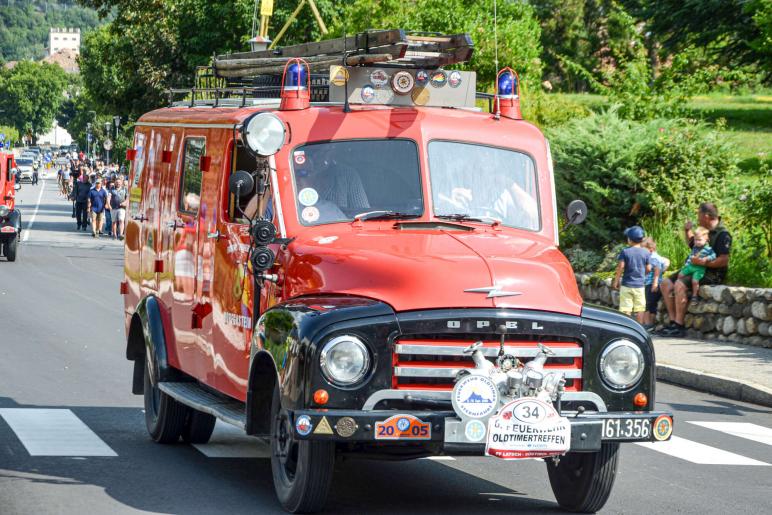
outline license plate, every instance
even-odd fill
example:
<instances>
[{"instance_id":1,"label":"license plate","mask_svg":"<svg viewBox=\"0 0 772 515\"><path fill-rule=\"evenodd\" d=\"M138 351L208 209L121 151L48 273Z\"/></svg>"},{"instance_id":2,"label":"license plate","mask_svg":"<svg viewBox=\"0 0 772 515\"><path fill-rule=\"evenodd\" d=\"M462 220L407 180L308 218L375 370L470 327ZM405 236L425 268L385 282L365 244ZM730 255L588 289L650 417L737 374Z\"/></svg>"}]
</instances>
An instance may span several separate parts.
<instances>
[{"instance_id":1,"label":"license plate","mask_svg":"<svg viewBox=\"0 0 772 515\"><path fill-rule=\"evenodd\" d=\"M614 419L605 419L603 425L603 439L616 440L644 440L649 439L651 432L651 420L644 418L618 418Z\"/></svg>"}]
</instances>

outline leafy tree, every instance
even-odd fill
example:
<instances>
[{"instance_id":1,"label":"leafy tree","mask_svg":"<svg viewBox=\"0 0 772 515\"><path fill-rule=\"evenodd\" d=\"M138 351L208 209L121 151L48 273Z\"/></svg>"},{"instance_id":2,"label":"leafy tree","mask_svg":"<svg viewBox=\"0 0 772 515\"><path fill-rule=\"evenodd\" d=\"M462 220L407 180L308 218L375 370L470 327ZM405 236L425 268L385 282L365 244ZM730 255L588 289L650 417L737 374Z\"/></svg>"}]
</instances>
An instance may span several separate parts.
<instances>
[{"instance_id":1,"label":"leafy tree","mask_svg":"<svg viewBox=\"0 0 772 515\"><path fill-rule=\"evenodd\" d=\"M57 65L25 61L17 64L13 69L0 71L0 110L4 111L5 121L11 124L18 130L25 133L28 129L32 131L33 135L47 131L52 125L55 116L64 100L64 93L68 83L68 78L65 72Z\"/></svg>"}]
</instances>

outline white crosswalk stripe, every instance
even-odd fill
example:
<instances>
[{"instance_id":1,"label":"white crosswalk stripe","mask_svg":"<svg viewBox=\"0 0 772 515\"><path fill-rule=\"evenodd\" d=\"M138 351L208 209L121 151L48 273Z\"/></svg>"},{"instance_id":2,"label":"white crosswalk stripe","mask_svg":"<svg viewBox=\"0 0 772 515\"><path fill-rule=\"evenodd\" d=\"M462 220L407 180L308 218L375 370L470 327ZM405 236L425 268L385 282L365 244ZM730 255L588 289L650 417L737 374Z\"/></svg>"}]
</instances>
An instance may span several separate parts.
<instances>
[{"instance_id":1,"label":"white crosswalk stripe","mask_svg":"<svg viewBox=\"0 0 772 515\"><path fill-rule=\"evenodd\" d=\"M673 456L693 463L707 465L738 465L761 466L771 466L767 463L763 462L686 439L676 436L672 436L671 440L663 442L640 442L635 444L655 451Z\"/></svg>"},{"instance_id":2,"label":"white crosswalk stripe","mask_svg":"<svg viewBox=\"0 0 772 515\"><path fill-rule=\"evenodd\" d=\"M687 423L696 425L710 429L723 432L735 436L772 446L772 429L750 423L726 422L687 421Z\"/></svg>"},{"instance_id":3,"label":"white crosswalk stripe","mask_svg":"<svg viewBox=\"0 0 772 515\"><path fill-rule=\"evenodd\" d=\"M118 456L115 452L69 409L0 408L0 415L12 429L31 456L75 456L79 457L112 456Z\"/></svg>"},{"instance_id":4,"label":"white crosswalk stripe","mask_svg":"<svg viewBox=\"0 0 772 515\"><path fill-rule=\"evenodd\" d=\"M267 441L246 435L243 430L231 425L218 421L214 431L208 443L204 444L194 444L193 446L204 455L210 458L270 458L270 447Z\"/></svg>"}]
</instances>

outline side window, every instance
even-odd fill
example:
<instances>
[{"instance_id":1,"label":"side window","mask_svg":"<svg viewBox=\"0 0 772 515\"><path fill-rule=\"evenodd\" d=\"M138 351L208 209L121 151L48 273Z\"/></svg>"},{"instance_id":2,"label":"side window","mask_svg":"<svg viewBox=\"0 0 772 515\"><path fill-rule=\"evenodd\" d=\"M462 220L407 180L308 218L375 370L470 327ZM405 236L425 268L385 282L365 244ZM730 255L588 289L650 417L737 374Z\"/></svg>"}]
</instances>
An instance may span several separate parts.
<instances>
[{"instance_id":1,"label":"side window","mask_svg":"<svg viewBox=\"0 0 772 515\"><path fill-rule=\"evenodd\" d=\"M178 206L179 211L193 214L197 213L199 209L202 178L202 172L200 166L200 158L205 155L205 138L190 138L185 141L183 169L181 179Z\"/></svg>"}]
</instances>

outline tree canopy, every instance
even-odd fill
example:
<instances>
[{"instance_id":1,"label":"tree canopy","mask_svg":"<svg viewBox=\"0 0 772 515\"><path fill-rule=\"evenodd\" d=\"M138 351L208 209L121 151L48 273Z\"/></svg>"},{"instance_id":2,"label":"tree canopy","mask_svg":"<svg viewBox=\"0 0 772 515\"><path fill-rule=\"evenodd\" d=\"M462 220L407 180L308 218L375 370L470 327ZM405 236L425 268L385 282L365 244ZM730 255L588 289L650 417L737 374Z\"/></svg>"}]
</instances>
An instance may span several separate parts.
<instances>
[{"instance_id":1,"label":"tree canopy","mask_svg":"<svg viewBox=\"0 0 772 515\"><path fill-rule=\"evenodd\" d=\"M64 94L69 82L68 76L59 66L51 64L22 61L10 70L5 69L0 72L0 107L5 122L14 126L19 132L26 133L28 129L35 135L49 130L65 98Z\"/></svg>"}]
</instances>

